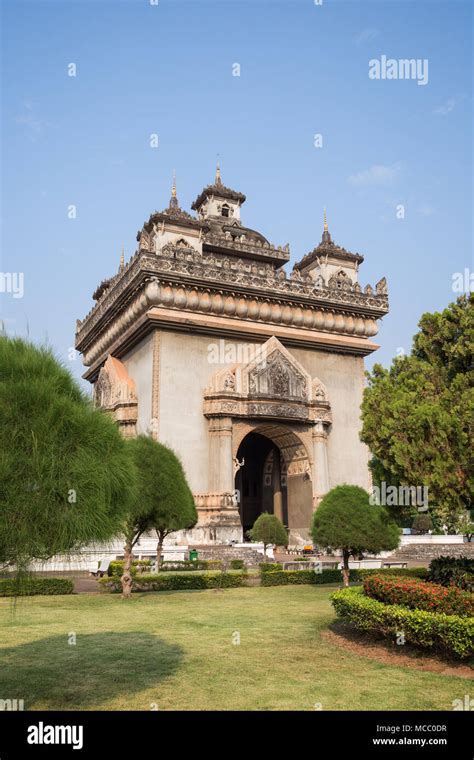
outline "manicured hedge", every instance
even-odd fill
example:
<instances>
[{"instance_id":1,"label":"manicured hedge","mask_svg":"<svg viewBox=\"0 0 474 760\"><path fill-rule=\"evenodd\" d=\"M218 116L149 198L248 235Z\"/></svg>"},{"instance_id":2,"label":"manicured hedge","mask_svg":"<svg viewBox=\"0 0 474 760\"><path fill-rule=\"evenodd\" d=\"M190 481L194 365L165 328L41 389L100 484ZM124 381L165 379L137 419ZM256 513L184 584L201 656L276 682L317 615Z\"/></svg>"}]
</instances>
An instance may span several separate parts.
<instances>
[{"instance_id":1,"label":"manicured hedge","mask_svg":"<svg viewBox=\"0 0 474 760\"><path fill-rule=\"evenodd\" d=\"M378 632L393 639L403 633L406 642L429 649L434 648L461 658L465 658L474 655L474 619L452 615L408 609L397 605L388 605L364 595L361 588L350 588L334 592L330 597L337 614L352 623L358 630Z\"/></svg>"},{"instance_id":2,"label":"manicured hedge","mask_svg":"<svg viewBox=\"0 0 474 760\"><path fill-rule=\"evenodd\" d=\"M243 559L232 559L230 562L230 569L235 570L245 570L246 568L245 564Z\"/></svg>"},{"instance_id":3,"label":"manicured hedge","mask_svg":"<svg viewBox=\"0 0 474 760\"><path fill-rule=\"evenodd\" d=\"M440 584L444 586L455 586L464 590L474 592L474 560L466 557L457 558L446 556L442 556L431 561L427 578L428 581Z\"/></svg>"},{"instance_id":4,"label":"manicured hedge","mask_svg":"<svg viewBox=\"0 0 474 760\"><path fill-rule=\"evenodd\" d=\"M177 570L181 571L212 570L222 569L223 565L223 560L201 560L168 560L163 562L160 569L164 571L168 571Z\"/></svg>"},{"instance_id":5,"label":"manicured hedge","mask_svg":"<svg viewBox=\"0 0 474 760\"><path fill-rule=\"evenodd\" d=\"M278 562L259 562L260 573L268 573L277 571L281 571L283 568L282 564Z\"/></svg>"},{"instance_id":6,"label":"manicured hedge","mask_svg":"<svg viewBox=\"0 0 474 760\"><path fill-rule=\"evenodd\" d=\"M73 581L65 578L46 578L42 577L38 578L27 577L18 581L15 579L0 579L0 596L7 597L37 595L61 595L73 593Z\"/></svg>"},{"instance_id":7,"label":"manicured hedge","mask_svg":"<svg viewBox=\"0 0 474 760\"><path fill-rule=\"evenodd\" d=\"M457 615L470 617L474 616L474 595L453 587L447 588L438 584L430 583L417 578L385 577L374 575L365 578L363 586L365 595L385 603L402 605L411 609L417 609L432 612L440 612L449 615Z\"/></svg>"},{"instance_id":8,"label":"manicured hedge","mask_svg":"<svg viewBox=\"0 0 474 760\"><path fill-rule=\"evenodd\" d=\"M277 563L260 563L261 577L261 586L268 586L297 584L314 584L337 583L342 581L341 569L324 569L319 574L313 570L283 570L281 564ZM378 575L392 577L403 575L419 577L424 577L428 571L424 568L417 568L401 569L397 570L389 568L383 568L379 569L350 569L350 581L355 582L374 575Z\"/></svg>"},{"instance_id":9,"label":"manicured hedge","mask_svg":"<svg viewBox=\"0 0 474 760\"><path fill-rule=\"evenodd\" d=\"M326 569L321 572L316 572L313 570L310 569L306 570L300 570L263 572L261 575L261 586L273 586L288 585L338 583L342 581L341 571L337 569ZM357 571L353 570L350 578L355 580Z\"/></svg>"},{"instance_id":10,"label":"manicured hedge","mask_svg":"<svg viewBox=\"0 0 474 760\"><path fill-rule=\"evenodd\" d=\"M114 560L109 563L108 574L110 576L117 576L121 577L123 573L124 560ZM131 571L132 577L140 570L146 568L150 568L152 563L148 558L144 560L135 560L132 562Z\"/></svg>"},{"instance_id":11,"label":"manicured hedge","mask_svg":"<svg viewBox=\"0 0 474 760\"><path fill-rule=\"evenodd\" d=\"M358 570L358 575L361 580L374 575L379 575L393 577L405 577L426 578L428 574L427 568L421 567L413 567L409 568L378 568L362 569Z\"/></svg>"},{"instance_id":12,"label":"manicured hedge","mask_svg":"<svg viewBox=\"0 0 474 760\"><path fill-rule=\"evenodd\" d=\"M221 572L213 572L181 574L158 574L137 576L133 579L132 592L185 590L223 588L232 588L242 586L247 574L236 571L231 573ZM103 578L99 581L107 591L113 593L122 592L120 578L113 577L111 578Z\"/></svg>"}]
</instances>

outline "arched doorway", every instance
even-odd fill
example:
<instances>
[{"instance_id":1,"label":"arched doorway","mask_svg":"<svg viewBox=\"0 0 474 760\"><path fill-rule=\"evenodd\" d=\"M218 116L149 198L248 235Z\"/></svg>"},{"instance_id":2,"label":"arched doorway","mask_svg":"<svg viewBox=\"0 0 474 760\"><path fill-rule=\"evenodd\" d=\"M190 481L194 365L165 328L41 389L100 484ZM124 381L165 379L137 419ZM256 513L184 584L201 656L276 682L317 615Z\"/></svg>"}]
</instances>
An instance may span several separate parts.
<instances>
[{"instance_id":1,"label":"arched doorway","mask_svg":"<svg viewBox=\"0 0 474 760\"><path fill-rule=\"evenodd\" d=\"M233 425L233 454L235 481L234 487L239 493L239 513L244 533L264 510L277 515L289 530L290 544L308 540L313 510L313 485L312 460L309 455L309 445L312 441L312 429L308 426L296 426L274 421L252 421L234 420ZM246 480L250 481L247 487Z\"/></svg>"},{"instance_id":2,"label":"arched doorway","mask_svg":"<svg viewBox=\"0 0 474 760\"><path fill-rule=\"evenodd\" d=\"M279 448L271 439L260 433L254 431L247 434L241 442L237 452L237 464L239 468L235 477L235 488L238 493L238 506L243 529L244 537L260 514L264 512L277 515L286 526L288 524L286 464Z\"/></svg>"}]
</instances>

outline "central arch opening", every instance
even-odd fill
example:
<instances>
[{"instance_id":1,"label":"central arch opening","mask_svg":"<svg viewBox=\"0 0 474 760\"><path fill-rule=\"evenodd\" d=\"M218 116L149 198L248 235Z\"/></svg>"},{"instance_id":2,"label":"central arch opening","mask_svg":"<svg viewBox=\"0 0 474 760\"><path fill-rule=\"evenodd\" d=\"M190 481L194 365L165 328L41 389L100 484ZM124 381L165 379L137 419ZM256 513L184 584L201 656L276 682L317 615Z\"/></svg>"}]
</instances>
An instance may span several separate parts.
<instances>
[{"instance_id":1,"label":"central arch opening","mask_svg":"<svg viewBox=\"0 0 474 760\"><path fill-rule=\"evenodd\" d=\"M280 450L276 444L266 436L256 432L249 432L240 443L237 453L237 459L240 465L235 477L235 488L240 493L239 506L239 512L243 528L244 536L253 525L258 516L264 512L277 515L282 521L284 525L288 526L288 515L286 465Z\"/></svg>"}]
</instances>

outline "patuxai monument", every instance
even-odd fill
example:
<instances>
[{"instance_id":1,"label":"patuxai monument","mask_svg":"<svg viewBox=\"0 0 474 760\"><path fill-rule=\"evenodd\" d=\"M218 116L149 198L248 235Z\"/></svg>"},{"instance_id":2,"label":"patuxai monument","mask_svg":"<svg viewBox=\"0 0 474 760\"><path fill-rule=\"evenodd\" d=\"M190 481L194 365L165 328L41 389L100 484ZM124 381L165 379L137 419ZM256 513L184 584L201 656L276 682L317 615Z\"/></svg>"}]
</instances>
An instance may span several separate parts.
<instances>
[{"instance_id":1,"label":"patuxai monument","mask_svg":"<svg viewBox=\"0 0 474 760\"><path fill-rule=\"evenodd\" d=\"M127 263L122 259L117 273L96 287L92 310L77 323L76 346L87 368L84 377L93 384L96 403L113 414L124 436L148 433L174 450L181 459L196 502L200 521L186 539L202 544L240 541L262 511L277 514L289 529L292 543L306 541L312 513L327 490L345 482L369 489L368 450L359 440L361 402L364 382L364 357L376 349L377 320L389 312L385 277L373 287L359 284L359 269L364 257L334 243L324 214L323 239L288 272L289 245L275 246L263 234L245 226L240 214L246 195L223 185L218 167L214 183L203 188L192 205L193 215L180 208L174 183L168 208L151 214L137 235L138 249Z\"/></svg>"}]
</instances>

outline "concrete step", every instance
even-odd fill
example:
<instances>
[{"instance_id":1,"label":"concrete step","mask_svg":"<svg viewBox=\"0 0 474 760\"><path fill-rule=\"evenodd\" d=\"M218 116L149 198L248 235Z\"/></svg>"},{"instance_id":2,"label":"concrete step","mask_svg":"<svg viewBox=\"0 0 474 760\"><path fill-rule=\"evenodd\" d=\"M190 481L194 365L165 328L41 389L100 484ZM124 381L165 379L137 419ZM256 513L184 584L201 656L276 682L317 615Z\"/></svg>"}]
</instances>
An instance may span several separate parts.
<instances>
[{"instance_id":1,"label":"concrete step","mask_svg":"<svg viewBox=\"0 0 474 760\"><path fill-rule=\"evenodd\" d=\"M398 549L386 559L391 562L401 560L399 561L417 560L427 562L440 556L461 557L466 557L474 559L474 543L466 543L460 544L430 544L426 543L412 544L406 544Z\"/></svg>"},{"instance_id":2,"label":"concrete step","mask_svg":"<svg viewBox=\"0 0 474 760\"><path fill-rule=\"evenodd\" d=\"M229 564L232 559L242 559L247 567L256 567L264 559L262 554L254 549L245 547L236 547L225 545L192 545L198 551L198 559L205 560L223 560L225 564Z\"/></svg>"}]
</instances>

